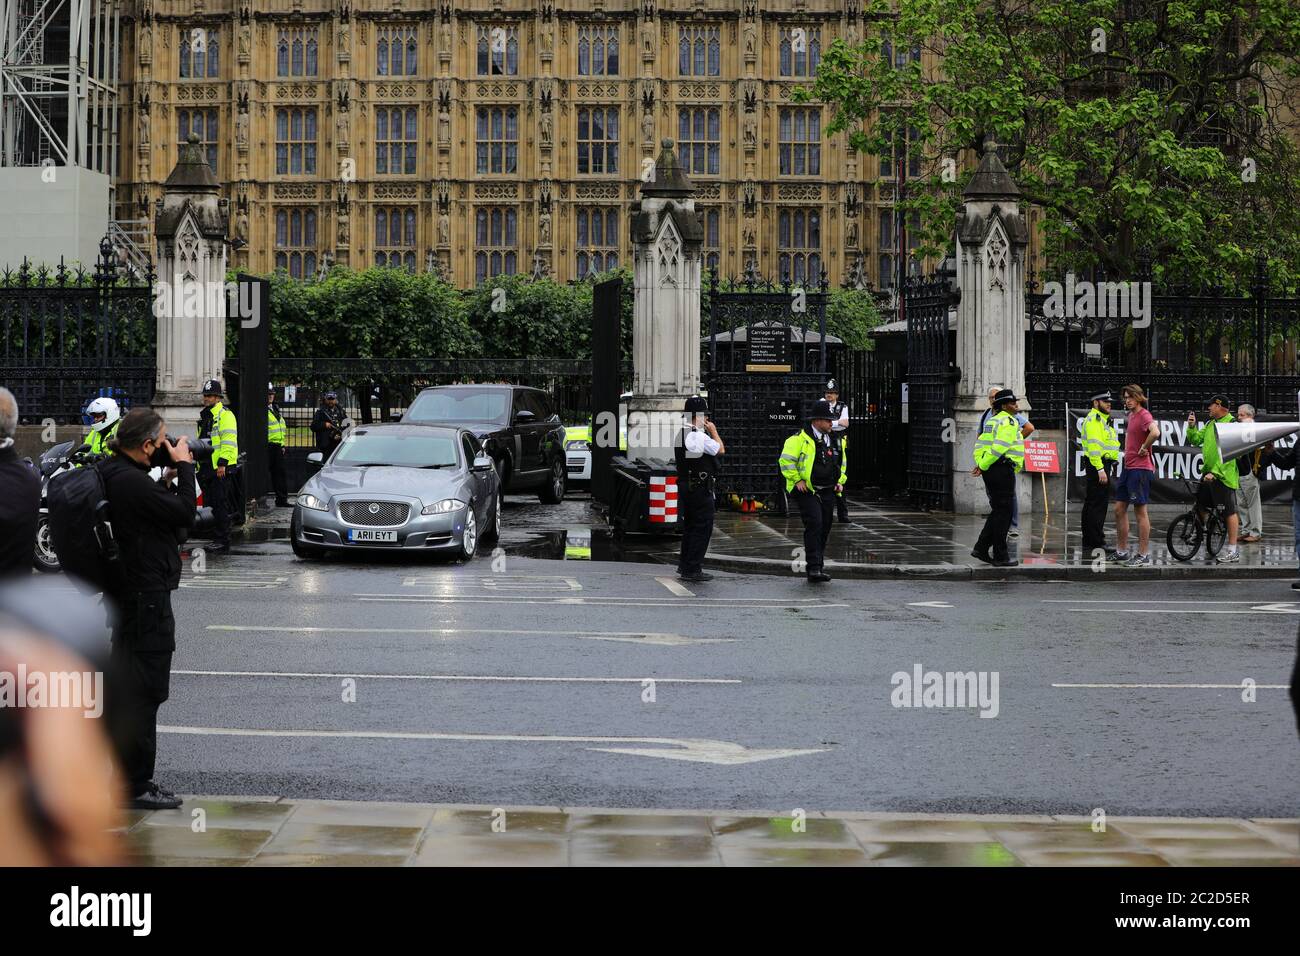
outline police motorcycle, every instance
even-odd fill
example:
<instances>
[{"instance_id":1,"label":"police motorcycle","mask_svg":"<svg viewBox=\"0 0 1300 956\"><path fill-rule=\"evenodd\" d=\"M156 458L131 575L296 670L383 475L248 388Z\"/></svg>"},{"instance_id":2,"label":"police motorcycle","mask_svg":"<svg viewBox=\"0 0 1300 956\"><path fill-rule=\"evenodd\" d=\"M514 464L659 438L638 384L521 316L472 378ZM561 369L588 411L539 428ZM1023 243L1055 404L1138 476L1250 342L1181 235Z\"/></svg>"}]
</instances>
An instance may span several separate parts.
<instances>
[{"instance_id":1,"label":"police motorcycle","mask_svg":"<svg viewBox=\"0 0 1300 956\"><path fill-rule=\"evenodd\" d=\"M90 444L68 441L54 445L42 453L37 464L26 459L29 465L38 470L41 481L41 496L33 559L33 565L39 572L56 573L62 569L54 548L50 530L47 492L50 481L56 476L77 467L93 464L106 456L91 453ZM196 512L191 534L199 534L213 526L212 509L203 505L201 492L196 479ZM189 446L196 456L207 446L207 453L211 454L211 446L200 442L191 442ZM151 480L160 481L164 475L163 467L153 467L149 473ZM174 476L168 482L174 485L178 479Z\"/></svg>"}]
</instances>

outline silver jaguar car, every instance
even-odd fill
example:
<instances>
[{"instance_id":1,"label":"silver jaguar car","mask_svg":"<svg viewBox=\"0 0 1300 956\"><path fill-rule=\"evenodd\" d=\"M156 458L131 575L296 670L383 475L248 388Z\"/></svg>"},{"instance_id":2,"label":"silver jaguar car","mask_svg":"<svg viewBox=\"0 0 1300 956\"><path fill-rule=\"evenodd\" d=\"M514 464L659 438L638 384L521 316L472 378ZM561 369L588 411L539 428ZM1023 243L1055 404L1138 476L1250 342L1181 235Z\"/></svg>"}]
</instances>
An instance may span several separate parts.
<instances>
[{"instance_id":1,"label":"silver jaguar car","mask_svg":"<svg viewBox=\"0 0 1300 956\"><path fill-rule=\"evenodd\" d=\"M474 556L480 543L495 542L501 528L501 490L496 470L472 432L456 427L409 424L358 425L299 491L291 523L291 540L294 553L303 558L318 556L326 551L390 551L443 553L467 560ZM320 452L308 457L320 462Z\"/></svg>"}]
</instances>

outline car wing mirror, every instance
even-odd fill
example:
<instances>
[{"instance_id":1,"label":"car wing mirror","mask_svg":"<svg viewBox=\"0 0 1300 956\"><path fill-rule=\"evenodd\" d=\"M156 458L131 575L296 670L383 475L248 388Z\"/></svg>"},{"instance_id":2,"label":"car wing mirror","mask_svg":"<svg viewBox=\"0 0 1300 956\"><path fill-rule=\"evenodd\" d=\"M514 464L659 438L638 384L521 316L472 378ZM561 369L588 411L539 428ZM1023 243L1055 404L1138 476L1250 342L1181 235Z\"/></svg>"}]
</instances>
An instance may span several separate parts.
<instances>
[{"instance_id":1,"label":"car wing mirror","mask_svg":"<svg viewBox=\"0 0 1300 956\"><path fill-rule=\"evenodd\" d=\"M308 462L319 464L323 462L323 453L319 452L310 452L307 457Z\"/></svg>"},{"instance_id":2,"label":"car wing mirror","mask_svg":"<svg viewBox=\"0 0 1300 956\"><path fill-rule=\"evenodd\" d=\"M525 409L520 409L515 415L515 422L528 423L534 421L536 417L532 411Z\"/></svg>"},{"instance_id":3,"label":"car wing mirror","mask_svg":"<svg viewBox=\"0 0 1300 956\"><path fill-rule=\"evenodd\" d=\"M486 455L481 454L475 457L472 466L472 470L476 472L492 470L494 467L493 459Z\"/></svg>"}]
</instances>

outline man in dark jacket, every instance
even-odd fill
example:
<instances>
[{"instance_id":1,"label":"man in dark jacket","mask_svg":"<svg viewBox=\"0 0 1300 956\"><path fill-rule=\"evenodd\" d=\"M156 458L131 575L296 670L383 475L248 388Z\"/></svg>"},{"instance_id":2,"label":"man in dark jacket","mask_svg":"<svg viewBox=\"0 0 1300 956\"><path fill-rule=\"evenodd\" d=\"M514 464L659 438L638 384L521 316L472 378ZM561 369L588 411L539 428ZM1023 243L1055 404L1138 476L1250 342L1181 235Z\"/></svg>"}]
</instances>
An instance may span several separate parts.
<instances>
[{"instance_id":1,"label":"man in dark jacket","mask_svg":"<svg viewBox=\"0 0 1300 956\"><path fill-rule=\"evenodd\" d=\"M336 447L341 443L345 416L334 391L327 391L323 397L323 404L316 411L309 429L315 434L316 446L323 456L327 460Z\"/></svg>"},{"instance_id":2,"label":"man in dark jacket","mask_svg":"<svg viewBox=\"0 0 1300 956\"><path fill-rule=\"evenodd\" d=\"M131 809L168 809L180 807L182 800L154 783L157 710L168 698L172 654L175 650L175 626L170 595L179 585L181 566L178 550L193 522L195 511L195 466L185 437L173 444L164 441L163 420L150 409L135 409L124 418L112 443L115 455L100 466L109 505L109 516L121 555L119 579L107 594L118 610L110 648L117 686L110 685L110 702L120 720L119 749L128 784ZM148 474L153 459L160 448L177 473L175 488L153 481Z\"/></svg>"},{"instance_id":3,"label":"man in dark jacket","mask_svg":"<svg viewBox=\"0 0 1300 956\"><path fill-rule=\"evenodd\" d=\"M18 418L17 400L9 390L0 387L0 578L31 573L40 504L40 478L36 471L19 458L13 446Z\"/></svg>"}]
</instances>

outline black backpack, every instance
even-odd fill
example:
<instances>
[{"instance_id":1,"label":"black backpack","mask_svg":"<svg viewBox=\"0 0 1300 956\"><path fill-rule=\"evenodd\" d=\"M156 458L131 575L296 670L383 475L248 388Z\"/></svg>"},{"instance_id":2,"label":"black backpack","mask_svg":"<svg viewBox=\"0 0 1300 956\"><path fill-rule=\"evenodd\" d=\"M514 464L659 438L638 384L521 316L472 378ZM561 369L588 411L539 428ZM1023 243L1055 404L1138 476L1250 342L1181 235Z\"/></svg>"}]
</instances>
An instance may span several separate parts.
<instances>
[{"instance_id":1,"label":"black backpack","mask_svg":"<svg viewBox=\"0 0 1300 956\"><path fill-rule=\"evenodd\" d=\"M52 543L64 572L90 585L95 591L109 591L118 578L120 566L120 553L108 517L107 492L98 464L69 470L51 478L47 487L47 500Z\"/></svg>"}]
</instances>

